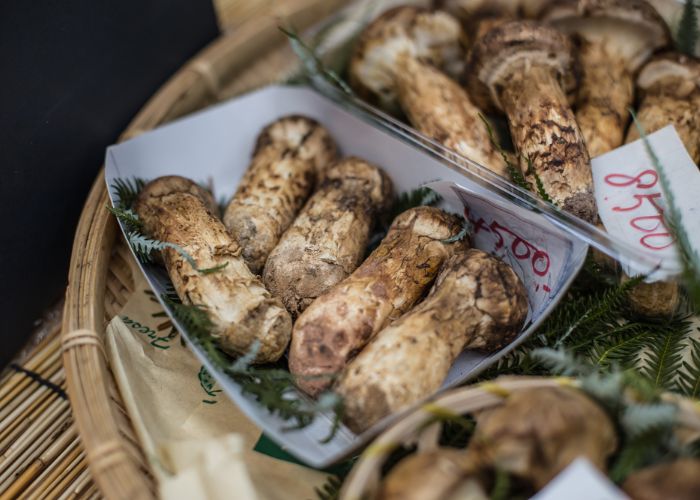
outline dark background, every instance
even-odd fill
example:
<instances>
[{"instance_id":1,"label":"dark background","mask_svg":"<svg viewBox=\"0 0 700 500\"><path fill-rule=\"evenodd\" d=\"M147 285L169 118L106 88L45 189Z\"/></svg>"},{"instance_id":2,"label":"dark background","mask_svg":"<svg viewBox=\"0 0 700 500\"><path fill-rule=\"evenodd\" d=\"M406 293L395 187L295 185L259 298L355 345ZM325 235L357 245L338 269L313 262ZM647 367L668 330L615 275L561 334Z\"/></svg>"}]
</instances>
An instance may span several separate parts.
<instances>
[{"instance_id":1,"label":"dark background","mask_svg":"<svg viewBox=\"0 0 700 500\"><path fill-rule=\"evenodd\" d=\"M0 0L0 145L2 229L0 233L0 316L2 323L0 330L0 368L6 365L32 332L34 321L64 294L73 237L82 205L103 161L105 147L113 143L150 96L183 64L218 34L213 7L208 0Z\"/></svg>"}]
</instances>

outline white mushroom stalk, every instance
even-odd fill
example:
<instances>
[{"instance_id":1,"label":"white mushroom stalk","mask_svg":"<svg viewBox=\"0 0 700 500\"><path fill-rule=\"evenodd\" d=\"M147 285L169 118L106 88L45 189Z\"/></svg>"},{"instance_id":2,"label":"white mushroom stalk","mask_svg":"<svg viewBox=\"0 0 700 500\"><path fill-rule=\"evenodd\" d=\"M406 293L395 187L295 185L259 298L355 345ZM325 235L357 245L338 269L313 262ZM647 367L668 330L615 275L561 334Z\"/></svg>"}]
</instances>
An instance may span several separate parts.
<instances>
[{"instance_id":1,"label":"white mushroom stalk","mask_svg":"<svg viewBox=\"0 0 700 500\"><path fill-rule=\"evenodd\" d=\"M629 117L628 109L634 101L634 77L639 69L657 49L667 45L671 41L666 23L645 0L562 0L554 3L544 17L558 29L577 37L579 44L578 54L581 64L582 75L576 102L576 119L583 134L590 156L594 157L621 146Z\"/></svg>"},{"instance_id":2,"label":"white mushroom stalk","mask_svg":"<svg viewBox=\"0 0 700 500\"><path fill-rule=\"evenodd\" d=\"M548 26L528 21L513 21L496 26L483 36L472 48L469 59L470 78L468 82L473 96L486 96L494 106L500 109L507 115L512 138L520 157L520 167L533 185L539 179L547 195L563 209L589 222L595 223L598 219L588 152L582 135L568 102L566 91L575 87L573 49L569 37Z\"/></svg>"},{"instance_id":3,"label":"white mushroom stalk","mask_svg":"<svg viewBox=\"0 0 700 500\"><path fill-rule=\"evenodd\" d=\"M479 116L480 111L460 85L447 74L458 75L463 67L463 51L460 44L463 34L458 21L445 12L433 12L413 7L400 7L386 12L365 29L361 36L350 64L350 83L360 96L389 110L401 109L416 129L445 146L501 175L507 175L505 163L490 141L487 128Z\"/></svg>"}]
</instances>

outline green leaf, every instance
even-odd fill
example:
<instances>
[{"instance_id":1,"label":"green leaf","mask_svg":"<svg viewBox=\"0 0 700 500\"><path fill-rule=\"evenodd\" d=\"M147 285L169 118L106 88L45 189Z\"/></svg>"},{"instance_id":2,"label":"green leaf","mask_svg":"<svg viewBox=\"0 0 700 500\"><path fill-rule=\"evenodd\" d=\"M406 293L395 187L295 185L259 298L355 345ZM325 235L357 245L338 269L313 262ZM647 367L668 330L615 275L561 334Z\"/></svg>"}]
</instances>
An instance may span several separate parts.
<instances>
[{"instance_id":1,"label":"green leaf","mask_svg":"<svg viewBox=\"0 0 700 500\"><path fill-rule=\"evenodd\" d=\"M535 178L536 190L541 199L552 204L556 206L556 204L554 201L546 191L543 183L533 166L531 158L528 155L527 157L523 155L523 158L526 162L528 166L527 171L527 175L531 175Z\"/></svg>"},{"instance_id":2,"label":"green leaf","mask_svg":"<svg viewBox=\"0 0 700 500\"><path fill-rule=\"evenodd\" d=\"M695 56L695 48L700 37L700 32L698 29L698 14L695 0L685 0L682 15L676 33L676 47L679 52L691 56Z\"/></svg>"},{"instance_id":3,"label":"green leaf","mask_svg":"<svg viewBox=\"0 0 700 500\"><path fill-rule=\"evenodd\" d=\"M227 266L228 262L222 264L214 267L200 269L192 257L186 250L179 245L150 238L138 232L135 231L127 233L127 239L139 259L143 262L148 263L152 262L152 252L157 251L162 251L168 248L175 250L180 255L198 272L204 275L211 274L221 270Z\"/></svg>"},{"instance_id":4,"label":"green leaf","mask_svg":"<svg viewBox=\"0 0 700 500\"><path fill-rule=\"evenodd\" d=\"M123 209L130 209L146 183L143 179L135 177L131 179L125 179L119 178L115 179L111 186L112 190L116 195L117 198L116 207Z\"/></svg>"},{"instance_id":5,"label":"green leaf","mask_svg":"<svg viewBox=\"0 0 700 500\"><path fill-rule=\"evenodd\" d=\"M675 390L687 397L696 398L700 395L700 341L690 337L688 337L690 348L689 360L682 363L682 367L678 372L677 384Z\"/></svg>"},{"instance_id":6,"label":"green leaf","mask_svg":"<svg viewBox=\"0 0 700 500\"><path fill-rule=\"evenodd\" d=\"M684 342L688 335L689 331L689 324L686 323L685 328L680 328L666 332L665 334L653 336L650 340L650 348L646 353L646 362L640 371L652 384L656 388L671 390L676 387L676 378L682 365L682 354L685 346Z\"/></svg>"},{"instance_id":7,"label":"green leaf","mask_svg":"<svg viewBox=\"0 0 700 500\"><path fill-rule=\"evenodd\" d=\"M108 205L105 207L119 220L126 225L127 230L132 231L142 230L143 224L138 217L138 216L132 209L128 208L123 208L119 206L112 207Z\"/></svg>"},{"instance_id":8,"label":"green leaf","mask_svg":"<svg viewBox=\"0 0 700 500\"><path fill-rule=\"evenodd\" d=\"M677 412L677 406L670 404L659 403L657 404L629 404L623 411L621 419L621 423L625 430L627 436L631 438L657 430L662 429L671 429L675 424Z\"/></svg>"},{"instance_id":9,"label":"green leaf","mask_svg":"<svg viewBox=\"0 0 700 500\"><path fill-rule=\"evenodd\" d=\"M311 77L320 77L349 95L354 95L353 91L347 83L334 71L326 67L313 48L304 42L297 33L290 29L279 27L280 31L288 37L291 47L302 63L307 73Z\"/></svg>"},{"instance_id":10,"label":"green leaf","mask_svg":"<svg viewBox=\"0 0 700 500\"><path fill-rule=\"evenodd\" d=\"M490 142L495 149L499 152L505 164L512 182L525 190L532 191L532 186L525 178L519 168L513 165L510 160L510 156L508 154L500 145L496 139L492 126L485 116L481 113L479 113L479 117L486 126Z\"/></svg>"},{"instance_id":11,"label":"green leaf","mask_svg":"<svg viewBox=\"0 0 700 500\"><path fill-rule=\"evenodd\" d=\"M466 218L462 217L462 227L458 233L442 241L442 243L448 244L460 241L462 241L465 237L471 233L472 229L471 224Z\"/></svg>"}]
</instances>

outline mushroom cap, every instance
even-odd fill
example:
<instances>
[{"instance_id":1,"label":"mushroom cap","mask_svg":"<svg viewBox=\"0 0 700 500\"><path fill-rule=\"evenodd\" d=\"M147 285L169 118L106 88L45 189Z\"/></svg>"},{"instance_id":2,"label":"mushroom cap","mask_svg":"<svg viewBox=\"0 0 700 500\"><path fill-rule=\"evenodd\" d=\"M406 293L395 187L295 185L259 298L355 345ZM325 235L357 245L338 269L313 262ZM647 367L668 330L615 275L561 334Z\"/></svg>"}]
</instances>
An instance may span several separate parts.
<instances>
[{"instance_id":1,"label":"mushroom cap","mask_svg":"<svg viewBox=\"0 0 700 500\"><path fill-rule=\"evenodd\" d=\"M700 60L681 54L673 52L668 52L656 56L643 67L637 78L637 87L644 92L663 92L681 97L688 95L700 86Z\"/></svg>"},{"instance_id":2,"label":"mushroom cap","mask_svg":"<svg viewBox=\"0 0 700 500\"><path fill-rule=\"evenodd\" d=\"M606 51L615 53L626 60L631 71L636 71L650 56L654 51L669 44L671 37L668 26L664 20L652 6L644 0L558 0L553 3L542 17L564 32L580 36L589 42L604 44Z\"/></svg>"},{"instance_id":3,"label":"mushroom cap","mask_svg":"<svg viewBox=\"0 0 700 500\"><path fill-rule=\"evenodd\" d=\"M576 69L573 54L573 46L568 36L547 25L531 21L511 21L494 27L475 43L470 53L467 69L470 94L481 108L495 107L502 110L498 91L513 73L519 72L532 65L542 65L551 67L558 77L563 90L570 93L576 86Z\"/></svg>"},{"instance_id":4,"label":"mushroom cap","mask_svg":"<svg viewBox=\"0 0 700 500\"><path fill-rule=\"evenodd\" d=\"M406 57L415 57L439 67L449 74L458 75L463 68L464 54L462 47L463 32L458 21L445 12L433 11L418 7L402 6L388 10L372 22L362 33L356 45L350 64L350 84L362 98L379 104L386 109L396 109L397 95L395 84L395 75L401 68L401 58Z\"/></svg>"},{"instance_id":5,"label":"mushroom cap","mask_svg":"<svg viewBox=\"0 0 700 500\"><path fill-rule=\"evenodd\" d=\"M540 13L544 7L553 0L434 0L433 3L434 8L444 10L461 20L469 22L469 18L474 17L480 18L501 16L515 18L525 18L530 19L539 17Z\"/></svg>"}]
</instances>

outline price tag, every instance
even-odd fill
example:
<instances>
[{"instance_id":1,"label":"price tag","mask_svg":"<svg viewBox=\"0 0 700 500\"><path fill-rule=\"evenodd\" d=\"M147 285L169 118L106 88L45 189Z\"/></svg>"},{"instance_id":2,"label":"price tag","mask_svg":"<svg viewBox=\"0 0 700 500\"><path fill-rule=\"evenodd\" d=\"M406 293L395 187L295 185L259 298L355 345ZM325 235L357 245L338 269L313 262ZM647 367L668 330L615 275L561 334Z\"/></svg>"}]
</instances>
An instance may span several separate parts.
<instances>
[{"instance_id":1,"label":"price tag","mask_svg":"<svg viewBox=\"0 0 700 500\"><path fill-rule=\"evenodd\" d=\"M563 499L572 500L629 500L627 496L585 458L578 458L562 471L530 500L559 500Z\"/></svg>"},{"instance_id":2,"label":"price tag","mask_svg":"<svg viewBox=\"0 0 700 500\"><path fill-rule=\"evenodd\" d=\"M472 224L471 238L474 246L499 257L511 266L520 277L527 288L532 320L537 321L556 296L562 293L564 286L577 271L581 256L585 254L586 245L551 225L542 215L508 206L492 194L487 197L465 187L451 182L439 181L426 185L443 197L451 208L462 207L464 217Z\"/></svg>"},{"instance_id":3,"label":"price tag","mask_svg":"<svg viewBox=\"0 0 700 500\"><path fill-rule=\"evenodd\" d=\"M658 257L657 262L663 262L670 268L681 269L678 251L672 232L668 227L664 216L667 207L659 176L641 139L594 158L591 162L596 199L601 219L608 233L647 253ZM657 156L670 183L675 202L682 214L681 221L675 221L684 227L691 240L694 249L700 249L700 173L685 148L674 127L668 126L647 136L652 147ZM650 272L653 267L641 268L638 263L633 267L630 262L621 261L626 273L630 275ZM673 273L657 271L649 281L665 280Z\"/></svg>"}]
</instances>

